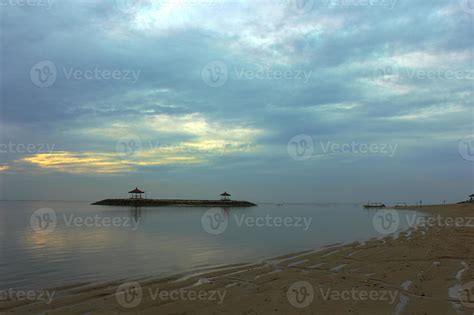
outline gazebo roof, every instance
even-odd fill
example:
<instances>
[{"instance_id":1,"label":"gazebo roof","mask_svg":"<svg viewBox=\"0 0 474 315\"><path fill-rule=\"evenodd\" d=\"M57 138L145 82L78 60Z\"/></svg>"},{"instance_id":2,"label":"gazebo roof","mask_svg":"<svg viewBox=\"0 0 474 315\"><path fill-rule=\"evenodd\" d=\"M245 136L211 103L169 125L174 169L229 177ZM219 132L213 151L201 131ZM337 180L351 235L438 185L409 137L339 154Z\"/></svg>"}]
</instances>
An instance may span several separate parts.
<instances>
[{"instance_id":1,"label":"gazebo roof","mask_svg":"<svg viewBox=\"0 0 474 315\"><path fill-rule=\"evenodd\" d=\"M226 192L225 192L220 195L222 196L227 196L228 197L232 195Z\"/></svg>"},{"instance_id":2,"label":"gazebo roof","mask_svg":"<svg viewBox=\"0 0 474 315\"><path fill-rule=\"evenodd\" d=\"M130 193L140 194L144 193L144 192L140 190L136 187L135 189L129 192Z\"/></svg>"},{"instance_id":3,"label":"gazebo roof","mask_svg":"<svg viewBox=\"0 0 474 315\"><path fill-rule=\"evenodd\" d=\"M474 199L474 194L472 194L468 197L473 197Z\"/></svg>"}]
</instances>

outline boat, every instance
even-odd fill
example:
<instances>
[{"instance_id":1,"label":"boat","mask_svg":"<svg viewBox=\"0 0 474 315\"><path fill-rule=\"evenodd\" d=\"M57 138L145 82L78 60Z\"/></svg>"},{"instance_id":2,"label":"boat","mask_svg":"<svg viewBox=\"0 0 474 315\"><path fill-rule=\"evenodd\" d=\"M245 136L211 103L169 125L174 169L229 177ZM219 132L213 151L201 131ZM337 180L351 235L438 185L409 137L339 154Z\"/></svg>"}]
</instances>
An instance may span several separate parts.
<instances>
[{"instance_id":1,"label":"boat","mask_svg":"<svg viewBox=\"0 0 474 315\"><path fill-rule=\"evenodd\" d=\"M382 203L370 203L370 202L366 204L365 203L364 208L386 208L386 205Z\"/></svg>"}]
</instances>

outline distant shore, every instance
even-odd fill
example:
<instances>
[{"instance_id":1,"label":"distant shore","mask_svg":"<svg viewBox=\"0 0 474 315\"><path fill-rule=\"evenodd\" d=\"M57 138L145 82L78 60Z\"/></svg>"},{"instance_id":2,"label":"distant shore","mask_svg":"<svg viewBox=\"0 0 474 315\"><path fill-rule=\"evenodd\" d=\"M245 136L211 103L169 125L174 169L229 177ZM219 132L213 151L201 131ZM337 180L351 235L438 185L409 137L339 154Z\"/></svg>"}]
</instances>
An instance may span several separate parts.
<instances>
[{"instance_id":1,"label":"distant shore","mask_svg":"<svg viewBox=\"0 0 474 315\"><path fill-rule=\"evenodd\" d=\"M418 226L397 234L362 242L327 247L320 249L290 254L256 263L230 265L203 271L160 278L149 277L98 284L87 283L55 289L56 295L51 304L12 301L0 302L0 311L4 314L33 314L46 312L50 314L112 314L116 313L171 314L352 314L471 314L473 310L470 305L460 300L459 292L462 287L474 280L474 227L466 225L460 226L441 225L434 219L435 225ZM443 217L446 223L461 219L467 224L474 216L474 203L413 207L431 217ZM157 291L164 292L184 292L198 296L203 293L216 292L215 298L187 300L174 300L159 298L150 294ZM140 286L140 300L136 305L124 299L122 288L129 280ZM309 285L313 294L310 300L306 299L309 293L308 288L301 290L301 282ZM404 210L400 209L397 213L403 217ZM293 292L305 294L298 297ZM342 298L347 291L349 298Z\"/></svg>"},{"instance_id":2,"label":"distant shore","mask_svg":"<svg viewBox=\"0 0 474 315\"><path fill-rule=\"evenodd\" d=\"M94 205L119 206L148 207L159 207L163 206L184 207L250 207L257 206L256 204L246 201L222 200L190 200L168 199L106 199L91 204Z\"/></svg>"}]
</instances>

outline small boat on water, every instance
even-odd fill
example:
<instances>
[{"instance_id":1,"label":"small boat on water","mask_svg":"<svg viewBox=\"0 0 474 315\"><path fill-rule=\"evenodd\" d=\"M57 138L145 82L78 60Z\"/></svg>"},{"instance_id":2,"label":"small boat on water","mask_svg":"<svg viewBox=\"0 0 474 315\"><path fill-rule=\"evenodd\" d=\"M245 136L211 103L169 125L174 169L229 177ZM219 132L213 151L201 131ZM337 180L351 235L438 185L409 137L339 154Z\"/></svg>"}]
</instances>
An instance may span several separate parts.
<instances>
[{"instance_id":1,"label":"small boat on water","mask_svg":"<svg viewBox=\"0 0 474 315\"><path fill-rule=\"evenodd\" d=\"M382 203L370 203L370 202L366 204L365 203L364 208L386 208L386 205Z\"/></svg>"}]
</instances>

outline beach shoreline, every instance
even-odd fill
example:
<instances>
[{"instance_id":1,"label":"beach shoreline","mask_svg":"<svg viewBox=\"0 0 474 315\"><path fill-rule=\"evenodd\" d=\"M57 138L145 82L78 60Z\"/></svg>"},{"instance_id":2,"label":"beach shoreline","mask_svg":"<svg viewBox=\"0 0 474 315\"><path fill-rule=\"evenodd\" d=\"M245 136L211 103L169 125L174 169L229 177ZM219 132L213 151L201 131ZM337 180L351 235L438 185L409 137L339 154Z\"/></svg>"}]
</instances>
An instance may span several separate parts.
<instances>
[{"instance_id":1,"label":"beach shoreline","mask_svg":"<svg viewBox=\"0 0 474 315\"><path fill-rule=\"evenodd\" d=\"M383 211L395 211L398 216L403 216L403 209L421 211L429 216L432 220L417 221L417 226L404 231L364 242L328 246L320 249L287 254L255 263L226 265L199 272L182 273L163 278L126 279L105 283L86 283L49 289L54 295L50 302L12 299L0 302L0 314L34 314L46 312L50 314L111 314L115 313L174 314L264 314L268 313L291 314L361 313L368 314L472 314L474 307L459 294L460 290L471 284L474 291L474 250L471 245L474 238L474 222L468 222L474 215L474 203L451 205L411 206L400 208L389 208ZM462 221L464 225L455 225Z\"/></svg>"}]
</instances>

